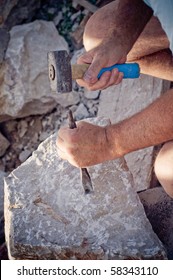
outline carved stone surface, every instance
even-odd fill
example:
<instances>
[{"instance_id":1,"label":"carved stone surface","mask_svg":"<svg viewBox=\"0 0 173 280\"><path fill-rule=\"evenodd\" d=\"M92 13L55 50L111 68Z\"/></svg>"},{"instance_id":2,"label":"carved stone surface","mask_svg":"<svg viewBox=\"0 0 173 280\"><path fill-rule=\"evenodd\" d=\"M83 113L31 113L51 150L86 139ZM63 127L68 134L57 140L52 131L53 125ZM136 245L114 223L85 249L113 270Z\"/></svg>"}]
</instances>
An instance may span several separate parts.
<instances>
[{"instance_id":1,"label":"carved stone surface","mask_svg":"<svg viewBox=\"0 0 173 280\"><path fill-rule=\"evenodd\" d=\"M98 116L102 116L110 118L112 123L117 123L122 120L131 116L140 111L146 107L156 99L161 96L164 90L168 89L170 85L170 82L166 82L162 80L145 75L141 75L139 79L131 79L124 80L121 84L107 88L101 92ZM152 167L153 147L149 147L129 154L125 156L128 166L133 175L136 190L139 191L149 188L151 171Z\"/></svg>"},{"instance_id":2,"label":"carved stone surface","mask_svg":"<svg viewBox=\"0 0 173 280\"><path fill-rule=\"evenodd\" d=\"M143 207L133 187L133 180L131 175L123 158L90 167L89 171L94 189L93 193L85 195L81 185L79 169L74 167L67 162L59 158L56 147L56 135L54 134L43 142L28 160L10 174L5 180L5 231L9 254L10 259L126 259L130 258L143 259L166 259L166 255L165 250L146 217ZM105 125L109 123L104 119L97 118L96 120L89 120L100 125Z\"/></svg>"}]
</instances>

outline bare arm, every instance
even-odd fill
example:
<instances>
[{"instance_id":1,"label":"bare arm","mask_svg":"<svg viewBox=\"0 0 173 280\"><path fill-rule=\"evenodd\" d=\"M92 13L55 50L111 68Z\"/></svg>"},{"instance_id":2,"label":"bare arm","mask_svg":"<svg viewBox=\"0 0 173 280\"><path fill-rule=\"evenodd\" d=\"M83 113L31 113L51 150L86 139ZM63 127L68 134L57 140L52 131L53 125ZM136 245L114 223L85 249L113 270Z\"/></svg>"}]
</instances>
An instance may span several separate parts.
<instances>
[{"instance_id":1,"label":"bare arm","mask_svg":"<svg viewBox=\"0 0 173 280\"><path fill-rule=\"evenodd\" d=\"M112 125L107 128L107 134L111 149L112 159L126 154L130 152L144 148L150 146L159 144L173 139L173 89L171 89L144 110L136 114L130 118L123 121L118 124Z\"/></svg>"},{"instance_id":2,"label":"bare arm","mask_svg":"<svg viewBox=\"0 0 173 280\"><path fill-rule=\"evenodd\" d=\"M59 155L63 158L68 160L72 164L79 167L84 167L97 164L108 160L112 160L131 152L137 150L150 146L162 143L173 139L173 89L171 89L145 109L131 117L117 124L114 124L103 128L103 127L96 126L82 121L77 123L77 129L70 130L69 128L61 128L58 133L57 144L59 151Z\"/></svg>"}]
</instances>

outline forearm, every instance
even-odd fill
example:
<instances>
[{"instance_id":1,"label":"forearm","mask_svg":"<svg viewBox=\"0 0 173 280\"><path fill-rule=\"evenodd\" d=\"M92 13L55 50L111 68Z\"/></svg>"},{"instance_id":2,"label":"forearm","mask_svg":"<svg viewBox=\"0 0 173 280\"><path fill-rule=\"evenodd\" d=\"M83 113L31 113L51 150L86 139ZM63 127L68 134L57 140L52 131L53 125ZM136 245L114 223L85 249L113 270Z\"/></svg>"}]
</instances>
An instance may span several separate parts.
<instances>
[{"instance_id":1,"label":"forearm","mask_svg":"<svg viewBox=\"0 0 173 280\"><path fill-rule=\"evenodd\" d=\"M106 130L107 134L107 138L111 149L111 159L115 158L120 157L130 152L144 148L150 146L156 145L173 139L173 89L171 89L144 110L136 114L130 118L123 121L117 124L109 126Z\"/></svg>"},{"instance_id":2,"label":"forearm","mask_svg":"<svg viewBox=\"0 0 173 280\"><path fill-rule=\"evenodd\" d=\"M138 60L134 60L139 64L140 68L140 71L141 73L149 75L163 79L171 81L173 81L173 57L171 51L168 49L166 49L161 51L153 53L153 54L145 56Z\"/></svg>"}]
</instances>

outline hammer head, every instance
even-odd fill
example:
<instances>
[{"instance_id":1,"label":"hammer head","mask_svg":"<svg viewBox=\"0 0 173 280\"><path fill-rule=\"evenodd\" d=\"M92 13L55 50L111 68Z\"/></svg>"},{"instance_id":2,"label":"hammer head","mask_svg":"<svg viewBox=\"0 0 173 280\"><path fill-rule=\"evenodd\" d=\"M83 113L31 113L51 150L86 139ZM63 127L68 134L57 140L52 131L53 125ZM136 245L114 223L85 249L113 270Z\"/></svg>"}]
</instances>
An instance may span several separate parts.
<instances>
[{"instance_id":1,"label":"hammer head","mask_svg":"<svg viewBox=\"0 0 173 280\"><path fill-rule=\"evenodd\" d=\"M51 90L57 93L64 93L71 92L72 90L72 75L70 62L70 58L66 50L62 50L58 51L50 51L48 54L48 61L49 77Z\"/></svg>"}]
</instances>

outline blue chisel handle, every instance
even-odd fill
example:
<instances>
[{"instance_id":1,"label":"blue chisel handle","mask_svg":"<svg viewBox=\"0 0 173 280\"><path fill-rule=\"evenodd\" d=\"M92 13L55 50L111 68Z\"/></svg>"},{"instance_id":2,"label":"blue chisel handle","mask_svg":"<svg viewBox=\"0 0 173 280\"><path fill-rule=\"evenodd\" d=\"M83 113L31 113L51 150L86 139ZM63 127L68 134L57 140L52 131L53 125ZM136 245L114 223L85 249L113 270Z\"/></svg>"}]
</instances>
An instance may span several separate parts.
<instances>
[{"instance_id":1,"label":"blue chisel handle","mask_svg":"<svg viewBox=\"0 0 173 280\"><path fill-rule=\"evenodd\" d=\"M136 63L126 63L124 64L115 64L109 67L102 68L97 77L98 77L98 79L100 78L103 73L107 71L111 71L112 69L117 68L120 73L121 71L124 75L123 79L127 79L128 78L132 79L137 78L140 76L140 69L138 64Z\"/></svg>"}]
</instances>

